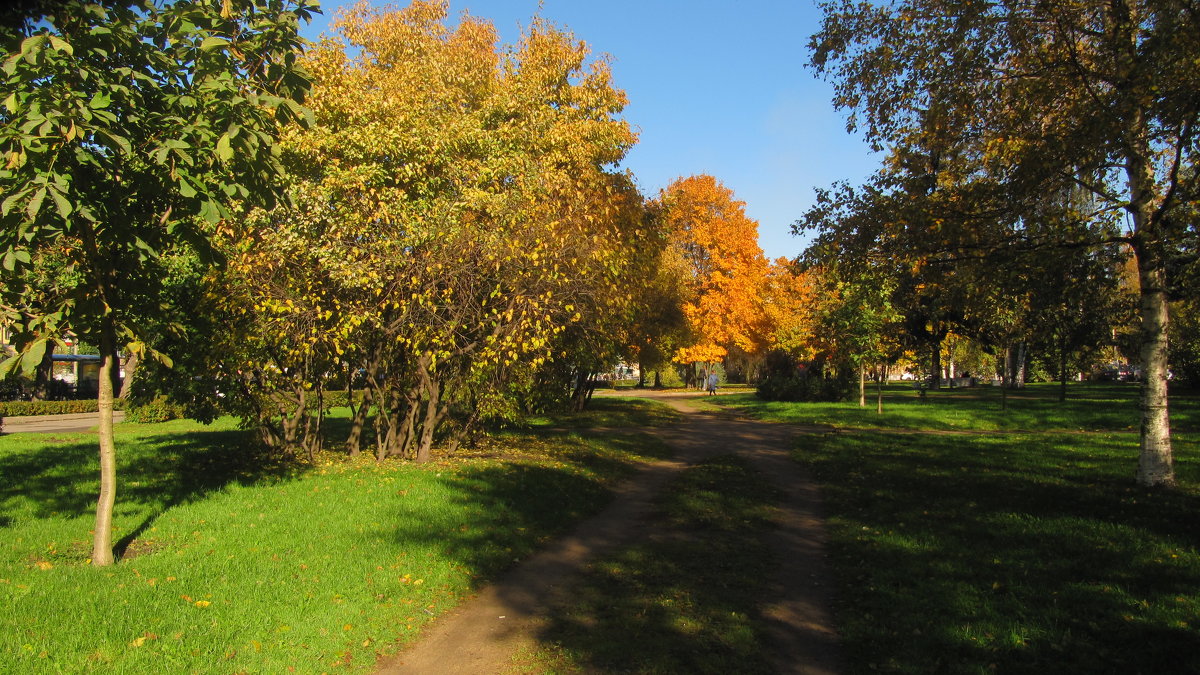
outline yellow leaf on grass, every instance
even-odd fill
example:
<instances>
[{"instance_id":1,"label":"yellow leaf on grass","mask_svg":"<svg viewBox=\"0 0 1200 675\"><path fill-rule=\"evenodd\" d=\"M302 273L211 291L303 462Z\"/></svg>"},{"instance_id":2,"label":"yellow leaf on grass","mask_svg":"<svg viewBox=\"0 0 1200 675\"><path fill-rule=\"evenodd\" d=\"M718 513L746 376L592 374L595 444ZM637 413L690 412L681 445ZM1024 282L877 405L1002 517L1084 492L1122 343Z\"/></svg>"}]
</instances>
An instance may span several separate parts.
<instances>
[{"instance_id":1,"label":"yellow leaf on grass","mask_svg":"<svg viewBox=\"0 0 1200 675\"><path fill-rule=\"evenodd\" d=\"M195 601L195 607L203 608L207 607L211 604L210 601L205 600Z\"/></svg>"}]
</instances>

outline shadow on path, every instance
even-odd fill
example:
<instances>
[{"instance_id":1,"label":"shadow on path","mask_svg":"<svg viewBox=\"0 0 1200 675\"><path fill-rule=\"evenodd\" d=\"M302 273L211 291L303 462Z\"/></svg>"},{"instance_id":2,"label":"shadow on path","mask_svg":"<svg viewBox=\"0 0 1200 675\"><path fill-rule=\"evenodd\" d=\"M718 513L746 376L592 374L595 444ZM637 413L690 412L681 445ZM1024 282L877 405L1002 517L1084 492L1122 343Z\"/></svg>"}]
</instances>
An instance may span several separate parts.
<instances>
[{"instance_id":1,"label":"shadow on path","mask_svg":"<svg viewBox=\"0 0 1200 675\"><path fill-rule=\"evenodd\" d=\"M581 524L573 533L530 558L449 615L438 619L414 647L379 665L381 673L503 673L513 668L515 656L542 647L558 609L568 604L587 563L623 545L644 540L655 531L655 498L686 468L718 456L738 454L773 484L780 496L772 541L774 569L769 575L760 612L770 650L765 660L769 671L781 673L831 673L839 671L838 639L828 609L830 591L824 557L824 541L816 488L800 466L788 458L796 430L785 425L741 420L695 412L687 400L700 394L688 392L646 392L687 415L680 424L651 431L675 449L675 457L647 464L635 477L618 486L611 507Z\"/></svg>"}]
</instances>

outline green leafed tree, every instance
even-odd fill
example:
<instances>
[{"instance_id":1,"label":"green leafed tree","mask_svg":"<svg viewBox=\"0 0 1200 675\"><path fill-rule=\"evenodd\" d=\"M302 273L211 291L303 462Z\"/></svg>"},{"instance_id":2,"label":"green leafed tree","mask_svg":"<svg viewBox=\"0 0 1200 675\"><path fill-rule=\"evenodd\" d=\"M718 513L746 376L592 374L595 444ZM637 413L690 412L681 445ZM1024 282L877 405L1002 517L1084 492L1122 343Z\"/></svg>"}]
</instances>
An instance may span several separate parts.
<instances>
[{"instance_id":1,"label":"green leafed tree","mask_svg":"<svg viewBox=\"0 0 1200 675\"><path fill-rule=\"evenodd\" d=\"M278 195L280 167L273 145L282 125L304 119L303 97L310 83L298 63L298 21L307 21L316 7L305 0L182 0L177 2L49 0L9 12L0 50L0 194L0 262L6 310L21 335L39 337L22 345L32 355L57 331L69 329L100 348L103 360L99 394L101 483L92 560L97 565L112 564L111 519L116 490L115 451L112 432L113 384L119 348L138 350L144 342L138 317L156 311L160 256L173 249L192 249L209 264L217 259L209 237L249 204L272 204ZM35 306L21 303L25 289L17 280L36 257L52 254L63 257L64 273L49 283L61 283L51 302Z\"/></svg>"},{"instance_id":2,"label":"green leafed tree","mask_svg":"<svg viewBox=\"0 0 1200 675\"><path fill-rule=\"evenodd\" d=\"M1195 175L1188 171L1200 150L1194 134L1200 111L1200 13L1190 0L1046 2L948 2L944 0L908 0L887 4L838 0L822 4L825 16L821 31L811 41L813 67L837 85L836 104L851 111L851 125L860 127L879 148L906 145L919 135L935 135L978 163L978 171L1000 185L1010 213L1029 214L1038 200L1076 185L1090 193L1098 210L1124 217L1127 231L1115 239L1129 245L1135 256L1140 284L1141 358L1144 376L1138 482L1151 487L1175 484L1167 407L1167 264L1195 225L1175 217L1177 202L1195 192Z\"/></svg>"}]
</instances>

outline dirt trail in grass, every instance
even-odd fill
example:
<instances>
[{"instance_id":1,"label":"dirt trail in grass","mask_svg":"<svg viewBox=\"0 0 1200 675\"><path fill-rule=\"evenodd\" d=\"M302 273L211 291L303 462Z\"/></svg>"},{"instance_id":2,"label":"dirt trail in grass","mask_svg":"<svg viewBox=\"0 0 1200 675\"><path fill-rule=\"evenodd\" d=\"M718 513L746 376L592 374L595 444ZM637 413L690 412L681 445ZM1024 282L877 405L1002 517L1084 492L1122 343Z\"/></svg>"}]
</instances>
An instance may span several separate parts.
<instances>
[{"instance_id":1,"label":"dirt trail in grass","mask_svg":"<svg viewBox=\"0 0 1200 675\"><path fill-rule=\"evenodd\" d=\"M415 646L380 664L379 673L489 674L511 672L539 646L553 609L570 601L571 584L579 580L587 563L618 546L640 540L653 525L654 498L682 469L711 457L734 453L748 460L784 493L774 542L781 562L770 584L762 614L773 651L769 658L778 673L824 674L840 671L837 638L828 609L830 588L823 554L824 539L816 488L802 468L788 457L792 438L803 430L793 426L735 419L696 411L688 402L702 395L694 392L646 392L646 396L663 400L686 415L680 424L652 431L675 449L673 459L654 462L616 488L616 498L606 510L581 524L575 531L524 562L448 615L438 618Z\"/></svg>"}]
</instances>

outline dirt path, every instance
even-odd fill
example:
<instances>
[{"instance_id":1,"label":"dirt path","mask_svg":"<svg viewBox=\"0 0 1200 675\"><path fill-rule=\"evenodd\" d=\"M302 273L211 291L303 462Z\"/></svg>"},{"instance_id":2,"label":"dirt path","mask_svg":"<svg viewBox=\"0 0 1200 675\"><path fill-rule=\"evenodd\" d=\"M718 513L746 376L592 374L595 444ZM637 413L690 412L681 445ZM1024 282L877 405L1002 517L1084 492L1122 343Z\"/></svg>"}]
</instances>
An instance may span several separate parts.
<instances>
[{"instance_id":1,"label":"dirt path","mask_svg":"<svg viewBox=\"0 0 1200 675\"><path fill-rule=\"evenodd\" d=\"M839 670L837 639L828 610L830 585L827 579L823 549L824 541L816 489L799 465L787 457L797 427L727 418L697 412L688 402L701 394L688 392L646 392L687 415L681 424L652 431L676 450L672 460L653 462L618 487L612 506L580 525L574 532L523 563L450 614L439 618L415 646L380 665L379 673L464 674L504 673L513 667L514 656L534 650L552 608L569 600L570 585L579 578L585 564L617 546L640 539L650 525L654 498L670 480L687 467L713 456L735 453L745 458L784 493L775 540L781 562L771 583L769 605L762 607L777 673L831 674Z\"/></svg>"}]
</instances>

